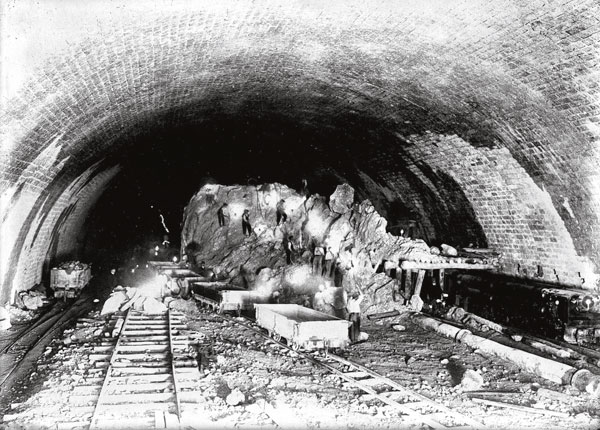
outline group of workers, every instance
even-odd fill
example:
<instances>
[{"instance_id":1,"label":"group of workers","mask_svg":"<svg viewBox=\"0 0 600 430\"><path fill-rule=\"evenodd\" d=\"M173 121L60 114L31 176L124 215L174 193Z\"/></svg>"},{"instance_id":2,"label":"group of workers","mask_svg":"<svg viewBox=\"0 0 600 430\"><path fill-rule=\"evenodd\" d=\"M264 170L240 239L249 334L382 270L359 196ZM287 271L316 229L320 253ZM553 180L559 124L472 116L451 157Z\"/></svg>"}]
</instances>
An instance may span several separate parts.
<instances>
[{"instance_id":1,"label":"group of workers","mask_svg":"<svg viewBox=\"0 0 600 430\"><path fill-rule=\"evenodd\" d=\"M230 216L228 204L226 202L221 205L217 211L217 215L219 227L223 227L229 225ZM251 236L253 230L250 221L250 213L249 209L244 209L241 219L242 223L242 231L244 236ZM286 222L288 216L284 209L285 199L281 199L276 206L276 222L278 226Z\"/></svg>"},{"instance_id":2,"label":"group of workers","mask_svg":"<svg viewBox=\"0 0 600 430\"><path fill-rule=\"evenodd\" d=\"M217 216L219 224L219 227L223 227L229 225L230 215L229 210L228 203L224 202L219 208L217 212ZM250 213L248 209L245 209L242 215L242 230L244 236L250 236L252 233L252 227L250 223Z\"/></svg>"},{"instance_id":3,"label":"group of workers","mask_svg":"<svg viewBox=\"0 0 600 430\"><path fill-rule=\"evenodd\" d=\"M319 290L314 296L312 308L327 313L332 313L341 309L351 323L349 331L350 340L354 342L358 341L360 334L360 304L363 299L363 293L360 288L348 297L346 291L342 290L341 305L337 302L341 299L336 299L337 308L333 310L327 300L327 293L324 285L320 285ZM329 278L334 278L335 287L341 287L341 280L343 275L340 267L338 271L339 261L336 266L337 257L332 248L326 243L315 243L312 258L311 265L313 274ZM284 234L283 247L286 257L286 264L293 264L296 251L293 235ZM224 227L229 225L230 220L229 205L225 201L217 211L219 227ZM276 226L286 223L288 216L285 209L285 199L281 198L276 205ZM253 231L250 219L250 209L244 209L241 219L243 236L251 236ZM308 196L308 189L305 179L302 183L303 195Z\"/></svg>"}]
</instances>

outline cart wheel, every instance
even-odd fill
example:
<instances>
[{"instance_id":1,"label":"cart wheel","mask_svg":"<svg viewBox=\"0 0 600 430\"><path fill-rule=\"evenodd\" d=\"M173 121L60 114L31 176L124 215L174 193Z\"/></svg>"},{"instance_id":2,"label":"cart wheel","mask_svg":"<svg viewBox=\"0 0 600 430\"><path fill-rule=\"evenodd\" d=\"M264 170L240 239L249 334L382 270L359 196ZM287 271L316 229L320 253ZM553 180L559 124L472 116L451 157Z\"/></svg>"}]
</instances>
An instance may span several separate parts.
<instances>
[{"instance_id":1,"label":"cart wheel","mask_svg":"<svg viewBox=\"0 0 600 430\"><path fill-rule=\"evenodd\" d=\"M273 332L272 335L272 337L275 341L280 342L282 341L282 338L280 334Z\"/></svg>"},{"instance_id":2,"label":"cart wheel","mask_svg":"<svg viewBox=\"0 0 600 430\"><path fill-rule=\"evenodd\" d=\"M296 352L300 350L300 346L301 347L299 343L295 341L293 341L291 345L292 350Z\"/></svg>"}]
</instances>

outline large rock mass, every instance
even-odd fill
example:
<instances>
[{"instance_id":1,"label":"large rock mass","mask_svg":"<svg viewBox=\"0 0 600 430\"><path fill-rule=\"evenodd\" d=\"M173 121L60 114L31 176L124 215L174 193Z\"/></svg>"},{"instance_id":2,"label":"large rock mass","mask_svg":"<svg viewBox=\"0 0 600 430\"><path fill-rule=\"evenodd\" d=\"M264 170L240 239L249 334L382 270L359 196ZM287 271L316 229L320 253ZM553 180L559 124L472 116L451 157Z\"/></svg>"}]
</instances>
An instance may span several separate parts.
<instances>
[{"instance_id":1,"label":"large rock mass","mask_svg":"<svg viewBox=\"0 0 600 430\"><path fill-rule=\"evenodd\" d=\"M373 311L391 310L399 306L401 302L394 302L391 292L392 280L378 269L385 263L387 267L397 264L401 259L434 261L439 257L432 255L425 242L392 235L386 231L387 220L381 217L368 200L358 203L354 202L354 191L347 183L339 187L329 201L321 195L304 196L284 185L276 183L256 186L226 186L207 184L196 193L185 210L182 235L182 253L186 253L193 265L204 261L208 267L212 267L219 279L233 278L235 282L246 287L276 294L282 302L293 302L310 306L320 284L324 285L333 313L342 316L344 304L339 302L344 292L351 293L360 285L365 294L363 309ZM331 276L315 273L310 263L316 245L330 246L336 260ZM249 209L249 217L253 232L250 236L244 236L242 230L242 216L245 209ZM295 248L291 264L286 264L285 241L290 235ZM227 202L229 215L224 226L219 226L217 211ZM277 226L277 204L285 210L288 219Z\"/></svg>"}]
</instances>

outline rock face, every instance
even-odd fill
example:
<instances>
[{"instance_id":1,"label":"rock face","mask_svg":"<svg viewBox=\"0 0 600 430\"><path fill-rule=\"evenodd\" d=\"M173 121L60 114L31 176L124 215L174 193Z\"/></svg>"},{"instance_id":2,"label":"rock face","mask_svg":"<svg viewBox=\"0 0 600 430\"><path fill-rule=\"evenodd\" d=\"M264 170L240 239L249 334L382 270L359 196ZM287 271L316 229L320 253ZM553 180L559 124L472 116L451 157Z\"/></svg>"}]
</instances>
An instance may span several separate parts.
<instances>
[{"instance_id":1,"label":"rock face","mask_svg":"<svg viewBox=\"0 0 600 430\"><path fill-rule=\"evenodd\" d=\"M331 197L329 205L332 211L338 214L345 214L351 210L354 202L354 189L347 184L338 185Z\"/></svg>"},{"instance_id":2,"label":"rock face","mask_svg":"<svg viewBox=\"0 0 600 430\"><path fill-rule=\"evenodd\" d=\"M387 261L395 265L401 259L436 261L439 256L432 255L428 245L423 241L394 236L386 231L387 221L381 217L368 200L354 204L354 190L347 184L338 186L328 205L326 198L315 194L307 198L286 186L276 183L256 186L225 186L209 184L201 188L191 200L184 213L182 236L182 253L187 254L192 265L205 261L207 266L212 267L218 279L234 278L236 284L266 292L278 292L277 299L284 302L312 305L312 300L320 284L329 289L339 288L338 293L330 293L332 314L343 314L339 301L342 289L349 293L355 290L357 285L364 288L363 310L374 312L396 309L401 303L393 301L391 291L393 283L389 277L376 271ZM331 276L321 276L321 271L311 265L314 248L319 245L330 247L335 259ZM276 204L283 200L287 221L278 226L276 220ZM248 209L252 233L246 237L242 231L242 214ZM226 225L220 227L217 212L224 203L228 203L229 217L225 217ZM287 265L285 247L289 240L293 245L292 264Z\"/></svg>"}]
</instances>

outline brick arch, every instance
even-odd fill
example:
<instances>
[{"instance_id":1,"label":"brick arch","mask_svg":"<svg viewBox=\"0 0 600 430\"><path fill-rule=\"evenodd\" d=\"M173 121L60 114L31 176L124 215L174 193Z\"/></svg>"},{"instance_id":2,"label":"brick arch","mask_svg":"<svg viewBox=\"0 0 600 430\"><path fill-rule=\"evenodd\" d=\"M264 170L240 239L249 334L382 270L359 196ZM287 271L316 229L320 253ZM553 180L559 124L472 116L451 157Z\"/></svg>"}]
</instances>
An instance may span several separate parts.
<instances>
[{"instance_id":1,"label":"brick arch","mask_svg":"<svg viewBox=\"0 0 600 430\"><path fill-rule=\"evenodd\" d=\"M172 2L161 7L121 4L32 10L15 6L7 16L32 24L18 29L29 44L26 57L18 44L8 46L7 59L21 68L23 77L2 94L1 127L4 201L13 201L4 214L12 235L29 236L37 227L34 201L45 194L60 195L70 183L104 157L117 156L146 136L149 125L158 130L212 122L216 117L258 119L273 118L311 130L329 166L317 166L321 171L349 177L351 168L364 172L354 183L383 209L399 199L416 213L435 236L444 239L443 222L427 213L432 207L450 214L468 213L480 226L489 244L504 250L510 261L556 268L560 281L576 282L580 272L588 274L600 255L599 115L598 82L599 25L593 18L600 10L594 1L520 2L513 0L452 3L432 0L402 4L390 1L284 2L279 0L206 2ZM337 152L344 150L342 141L334 136L347 136L360 159L357 166L335 164ZM5 255L22 256L15 239L3 248L3 292L8 288L7 268L14 263ZM454 181L456 187L441 189L439 177ZM424 201L418 186L426 187L429 201ZM356 130L354 141L347 131ZM58 174L70 180L56 180Z\"/></svg>"}]
</instances>

